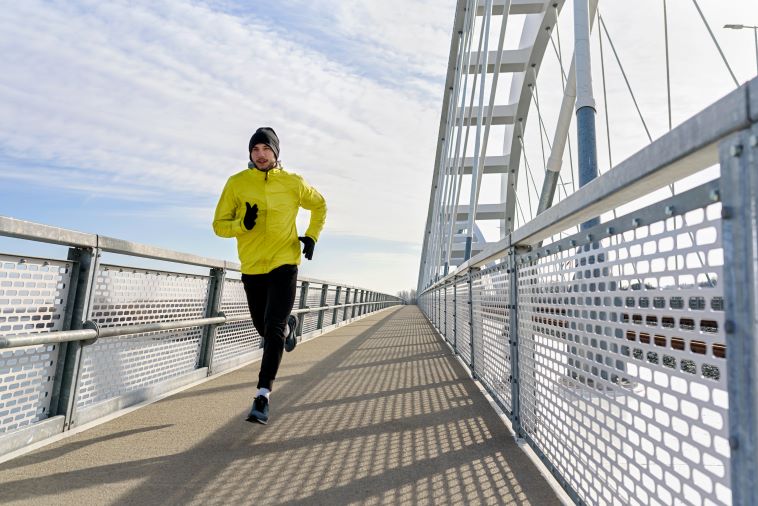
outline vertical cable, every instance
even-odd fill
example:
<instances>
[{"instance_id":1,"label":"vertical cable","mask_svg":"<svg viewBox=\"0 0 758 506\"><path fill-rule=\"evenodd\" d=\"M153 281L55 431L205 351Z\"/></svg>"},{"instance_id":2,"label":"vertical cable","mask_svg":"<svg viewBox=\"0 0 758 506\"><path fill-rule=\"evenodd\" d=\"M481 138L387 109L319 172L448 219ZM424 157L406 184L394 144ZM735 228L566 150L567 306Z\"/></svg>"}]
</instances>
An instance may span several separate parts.
<instances>
[{"instance_id":1,"label":"vertical cable","mask_svg":"<svg viewBox=\"0 0 758 506\"><path fill-rule=\"evenodd\" d=\"M668 34L667 9L667 0L663 0L664 27L665 45L666 67L667 95L668 117L668 122L669 130L672 130L672 111L671 98L670 75L669 45Z\"/></svg>"}]
</instances>

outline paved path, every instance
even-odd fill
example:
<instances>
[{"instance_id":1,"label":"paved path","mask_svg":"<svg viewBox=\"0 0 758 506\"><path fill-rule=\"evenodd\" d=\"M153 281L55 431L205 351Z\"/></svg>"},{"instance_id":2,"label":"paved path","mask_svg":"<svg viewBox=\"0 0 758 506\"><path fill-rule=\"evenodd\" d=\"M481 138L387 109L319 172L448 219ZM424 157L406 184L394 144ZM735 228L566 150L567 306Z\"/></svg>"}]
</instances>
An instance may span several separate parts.
<instances>
[{"instance_id":1,"label":"paved path","mask_svg":"<svg viewBox=\"0 0 758 506\"><path fill-rule=\"evenodd\" d=\"M415 306L392 308L302 344L292 353L286 354L271 399L271 422L266 426L244 422L255 387L258 362L13 460L0 466L0 505L45 504L88 506L98 504L224 505L265 504L337 505L348 504L529 504L537 506L560 504L554 493L515 442L499 418Z\"/></svg>"}]
</instances>

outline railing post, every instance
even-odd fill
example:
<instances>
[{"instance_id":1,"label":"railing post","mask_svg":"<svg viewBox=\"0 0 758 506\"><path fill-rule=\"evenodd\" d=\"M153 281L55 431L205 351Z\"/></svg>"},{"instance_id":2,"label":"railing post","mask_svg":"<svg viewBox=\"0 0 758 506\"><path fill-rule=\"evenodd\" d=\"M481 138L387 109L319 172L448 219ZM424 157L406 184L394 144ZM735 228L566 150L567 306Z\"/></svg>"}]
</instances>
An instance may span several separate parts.
<instances>
[{"instance_id":1,"label":"railing post","mask_svg":"<svg viewBox=\"0 0 758 506\"><path fill-rule=\"evenodd\" d=\"M308 300L308 291L310 283L307 281L302 281L301 283L300 298L298 308L301 309L306 309ZM303 327L305 318L307 313L301 312L298 319L298 325L297 329L296 334L302 336L303 332Z\"/></svg>"},{"instance_id":2,"label":"railing post","mask_svg":"<svg viewBox=\"0 0 758 506\"><path fill-rule=\"evenodd\" d=\"M456 355L458 354L457 343L457 326L458 318L457 309L458 305L457 296L457 284L454 279L453 288L453 350Z\"/></svg>"},{"instance_id":3,"label":"railing post","mask_svg":"<svg viewBox=\"0 0 758 506\"><path fill-rule=\"evenodd\" d=\"M477 376L475 370L475 338L474 334L475 330L473 308L473 295L472 272L470 268L467 272L468 294L468 311L470 332L469 336L470 340L471 360L470 366L472 376L475 380Z\"/></svg>"},{"instance_id":4,"label":"railing post","mask_svg":"<svg viewBox=\"0 0 758 506\"><path fill-rule=\"evenodd\" d=\"M358 309L358 306L354 305L358 302L358 293L359 289L355 288L353 290L353 306L350 310L350 318L355 318L355 313Z\"/></svg>"},{"instance_id":5,"label":"railing post","mask_svg":"<svg viewBox=\"0 0 758 506\"><path fill-rule=\"evenodd\" d=\"M349 307L347 307L343 309L342 316L342 321L348 320L350 319L350 315L353 308ZM345 289L345 304L350 304L350 293L351 291L349 287Z\"/></svg>"},{"instance_id":6,"label":"railing post","mask_svg":"<svg viewBox=\"0 0 758 506\"><path fill-rule=\"evenodd\" d=\"M758 481L755 476L758 465L758 339L758 212L758 125L753 125L752 132L747 130L729 138L720 145L722 213L724 264L725 328L727 347L727 376L729 407L729 432L732 499L734 505L752 505L758 496Z\"/></svg>"},{"instance_id":7,"label":"railing post","mask_svg":"<svg viewBox=\"0 0 758 506\"><path fill-rule=\"evenodd\" d=\"M508 260L506 264L507 272L509 275L509 284L508 303L505 309L510 312L509 322L510 330L510 337L509 341L510 347L511 373L510 381L511 383L511 410L510 417L512 426L517 438L523 437L522 430L520 412L519 354L518 298L518 286L516 257L514 248L510 248L508 252Z\"/></svg>"},{"instance_id":8,"label":"railing post","mask_svg":"<svg viewBox=\"0 0 758 506\"><path fill-rule=\"evenodd\" d=\"M328 284L322 284L321 294L320 301L320 307L326 306L328 294L328 290L329 286ZM323 329L326 310L320 310L318 316L317 329Z\"/></svg>"},{"instance_id":9,"label":"railing post","mask_svg":"<svg viewBox=\"0 0 758 506\"><path fill-rule=\"evenodd\" d=\"M340 299L342 287L338 285L336 288L335 303L336 307L340 305ZM337 324L338 322L338 314L340 310L337 308L333 310L332 324Z\"/></svg>"},{"instance_id":10,"label":"railing post","mask_svg":"<svg viewBox=\"0 0 758 506\"><path fill-rule=\"evenodd\" d=\"M50 408L50 416L61 415L65 416L63 430L70 430L76 424L76 401L83 357L83 349L87 342L82 340L62 344L59 353L59 361L56 370ZM76 262L76 272L71 276L77 280L72 283L70 288L72 292L69 296L70 313L67 306L67 317L70 315L70 330L82 329L85 321L89 320L93 299L100 254L99 248L70 248L68 254L68 260Z\"/></svg>"},{"instance_id":11,"label":"railing post","mask_svg":"<svg viewBox=\"0 0 758 506\"><path fill-rule=\"evenodd\" d=\"M207 304L205 315L207 317L214 317L218 315L221 309L221 305L226 272L223 268L212 268L210 272L209 286ZM215 346L216 334L218 325L207 325L203 330L202 342L200 352L199 368L208 367L208 377L212 374L213 355Z\"/></svg>"},{"instance_id":12,"label":"railing post","mask_svg":"<svg viewBox=\"0 0 758 506\"><path fill-rule=\"evenodd\" d=\"M448 340L447 327L447 306L448 308L447 299L447 285L443 284L442 288L443 292L443 308L444 308L443 312L444 318L442 327L443 331L444 340Z\"/></svg>"}]
</instances>

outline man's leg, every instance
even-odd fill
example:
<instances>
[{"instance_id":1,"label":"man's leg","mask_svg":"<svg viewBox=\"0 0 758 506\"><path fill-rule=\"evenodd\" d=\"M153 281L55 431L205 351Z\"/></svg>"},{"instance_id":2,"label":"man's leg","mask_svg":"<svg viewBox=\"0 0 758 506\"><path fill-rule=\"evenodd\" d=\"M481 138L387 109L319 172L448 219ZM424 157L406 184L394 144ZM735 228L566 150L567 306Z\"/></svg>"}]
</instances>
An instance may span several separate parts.
<instances>
[{"instance_id":1,"label":"man's leg","mask_svg":"<svg viewBox=\"0 0 758 506\"><path fill-rule=\"evenodd\" d=\"M266 274L258 275L254 275L242 274L242 280L245 291L249 309L254 326L263 340L265 334L265 312L267 303L268 291L268 278Z\"/></svg>"},{"instance_id":2,"label":"man's leg","mask_svg":"<svg viewBox=\"0 0 758 506\"><path fill-rule=\"evenodd\" d=\"M259 376L258 388L265 388L270 391L282 359L288 317L293 307L297 288L297 265L285 265L275 269L266 275L268 279L267 302L265 309L264 324L265 346Z\"/></svg>"}]
</instances>

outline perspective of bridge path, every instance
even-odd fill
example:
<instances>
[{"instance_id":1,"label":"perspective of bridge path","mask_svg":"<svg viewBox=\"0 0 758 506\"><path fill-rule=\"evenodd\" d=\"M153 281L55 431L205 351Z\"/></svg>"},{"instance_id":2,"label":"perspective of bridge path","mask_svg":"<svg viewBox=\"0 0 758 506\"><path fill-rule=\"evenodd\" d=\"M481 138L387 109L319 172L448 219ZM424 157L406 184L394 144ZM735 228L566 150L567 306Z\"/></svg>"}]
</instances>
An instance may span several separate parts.
<instances>
[{"instance_id":1,"label":"perspective of bridge path","mask_svg":"<svg viewBox=\"0 0 758 506\"><path fill-rule=\"evenodd\" d=\"M244 421L256 385L257 362L0 465L0 502L4 504L262 504L523 504L542 505L561 504L551 488L517 443L493 409L416 306L398 306L300 344L293 353L286 354L272 396L272 419L266 427Z\"/></svg>"}]
</instances>

